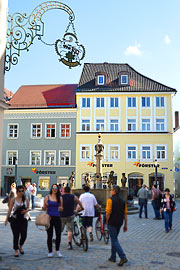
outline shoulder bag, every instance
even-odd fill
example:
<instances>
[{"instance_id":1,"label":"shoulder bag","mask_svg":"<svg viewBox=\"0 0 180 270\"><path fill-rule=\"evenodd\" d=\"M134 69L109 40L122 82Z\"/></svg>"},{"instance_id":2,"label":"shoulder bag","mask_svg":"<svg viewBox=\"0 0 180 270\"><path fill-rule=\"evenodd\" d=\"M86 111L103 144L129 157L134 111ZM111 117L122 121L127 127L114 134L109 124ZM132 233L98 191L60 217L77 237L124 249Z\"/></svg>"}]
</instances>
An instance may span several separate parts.
<instances>
[{"instance_id":1,"label":"shoulder bag","mask_svg":"<svg viewBox=\"0 0 180 270\"><path fill-rule=\"evenodd\" d=\"M41 210L40 215L39 213L36 217L35 225L41 230L42 230L44 229L40 229L39 226L41 227L45 227L45 230L48 230L50 226L50 216L46 213L42 213L42 212Z\"/></svg>"}]
</instances>

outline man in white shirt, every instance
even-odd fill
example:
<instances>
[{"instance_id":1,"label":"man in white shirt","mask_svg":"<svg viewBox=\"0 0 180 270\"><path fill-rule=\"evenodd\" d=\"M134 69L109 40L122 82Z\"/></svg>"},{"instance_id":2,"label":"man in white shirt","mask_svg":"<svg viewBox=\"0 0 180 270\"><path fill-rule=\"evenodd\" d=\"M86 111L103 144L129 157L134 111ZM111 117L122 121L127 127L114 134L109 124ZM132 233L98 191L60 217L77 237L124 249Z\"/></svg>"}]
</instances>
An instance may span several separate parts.
<instances>
[{"instance_id":1,"label":"man in white shirt","mask_svg":"<svg viewBox=\"0 0 180 270\"><path fill-rule=\"evenodd\" d=\"M35 207L35 203L34 200L35 202L35 198L37 191L36 184L34 183L33 182L30 193L31 194L32 208L33 210Z\"/></svg>"},{"instance_id":2,"label":"man in white shirt","mask_svg":"<svg viewBox=\"0 0 180 270\"><path fill-rule=\"evenodd\" d=\"M89 192L90 190L89 186L84 186L83 190L84 188L85 193L81 194L79 198L80 202L81 202L84 209L82 213L82 223L85 228L87 227L90 235L90 241L93 241L92 227L93 225L93 218L95 214L95 209L94 207L100 208L100 205L98 204L96 199L94 195Z\"/></svg>"}]
</instances>

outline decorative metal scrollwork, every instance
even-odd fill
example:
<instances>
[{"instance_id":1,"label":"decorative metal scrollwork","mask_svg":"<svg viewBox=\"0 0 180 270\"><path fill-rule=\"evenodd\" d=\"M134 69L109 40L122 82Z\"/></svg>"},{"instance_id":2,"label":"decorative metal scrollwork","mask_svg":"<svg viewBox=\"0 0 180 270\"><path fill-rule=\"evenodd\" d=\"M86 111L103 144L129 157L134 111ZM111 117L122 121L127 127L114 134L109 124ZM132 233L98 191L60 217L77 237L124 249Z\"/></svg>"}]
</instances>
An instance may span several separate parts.
<instances>
[{"instance_id":1,"label":"decorative metal scrollwork","mask_svg":"<svg viewBox=\"0 0 180 270\"><path fill-rule=\"evenodd\" d=\"M8 16L8 23L7 40L5 62L5 71L9 71L12 65L17 65L21 50L29 51L29 47L33 44L33 42L36 37L46 45L55 45L55 49L57 53L60 57L59 61L60 61L71 68L80 65L80 61L84 58L85 54L85 50L84 46L79 44L77 36L75 30L73 22L75 20L75 16L71 8L67 6L67 5L57 1L50 1L43 3L36 7L28 17L27 14L14 13L11 17L11 15ZM46 11L54 9L59 9L64 11L69 14L69 23L61 42L60 38L52 44L48 44L41 39L44 35L44 22L42 21L42 17ZM68 33L69 29L72 26L73 33Z\"/></svg>"}]
</instances>

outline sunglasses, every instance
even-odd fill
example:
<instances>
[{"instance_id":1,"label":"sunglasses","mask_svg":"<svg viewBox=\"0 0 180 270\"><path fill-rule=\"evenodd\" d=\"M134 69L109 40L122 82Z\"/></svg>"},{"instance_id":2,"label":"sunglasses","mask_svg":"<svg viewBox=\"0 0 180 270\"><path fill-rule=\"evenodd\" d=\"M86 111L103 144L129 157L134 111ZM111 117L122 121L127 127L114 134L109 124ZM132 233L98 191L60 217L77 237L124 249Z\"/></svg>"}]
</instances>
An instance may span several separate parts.
<instances>
[{"instance_id":1,"label":"sunglasses","mask_svg":"<svg viewBox=\"0 0 180 270\"><path fill-rule=\"evenodd\" d=\"M51 188L57 190L59 188L55 187L53 187Z\"/></svg>"},{"instance_id":2,"label":"sunglasses","mask_svg":"<svg viewBox=\"0 0 180 270\"><path fill-rule=\"evenodd\" d=\"M19 190L16 192L24 192L24 190Z\"/></svg>"}]
</instances>

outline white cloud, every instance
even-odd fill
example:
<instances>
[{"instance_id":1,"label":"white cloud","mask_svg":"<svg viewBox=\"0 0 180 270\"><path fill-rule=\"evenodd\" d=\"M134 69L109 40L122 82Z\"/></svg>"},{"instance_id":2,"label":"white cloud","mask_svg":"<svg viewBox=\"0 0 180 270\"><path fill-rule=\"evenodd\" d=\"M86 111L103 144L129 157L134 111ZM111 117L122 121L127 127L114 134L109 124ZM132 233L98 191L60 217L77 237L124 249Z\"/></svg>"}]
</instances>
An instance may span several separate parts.
<instances>
[{"instance_id":1,"label":"white cloud","mask_svg":"<svg viewBox=\"0 0 180 270\"><path fill-rule=\"evenodd\" d=\"M167 34L164 39L165 44L169 45L171 42L171 40Z\"/></svg>"},{"instance_id":2,"label":"white cloud","mask_svg":"<svg viewBox=\"0 0 180 270\"><path fill-rule=\"evenodd\" d=\"M125 55L128 55L126 56L131 55L135 55L139 56L143 54L142 53L140 49L141 45L142 44L135 44L137 45L127 47L125 53Z\"/></svg>"}]
</instances>

